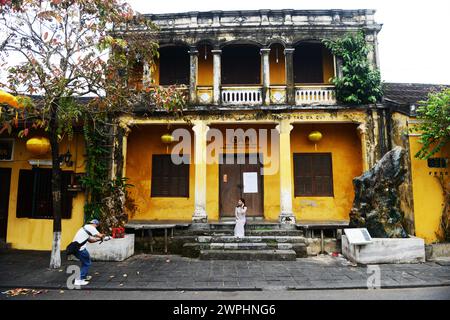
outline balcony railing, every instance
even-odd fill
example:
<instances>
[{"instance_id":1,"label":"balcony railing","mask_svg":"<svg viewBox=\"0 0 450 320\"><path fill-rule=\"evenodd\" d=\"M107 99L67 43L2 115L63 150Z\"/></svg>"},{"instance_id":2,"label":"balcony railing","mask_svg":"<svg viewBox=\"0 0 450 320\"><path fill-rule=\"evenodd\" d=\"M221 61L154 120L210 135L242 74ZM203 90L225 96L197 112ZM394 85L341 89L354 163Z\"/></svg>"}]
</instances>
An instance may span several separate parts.
<instances>
[{"instance_id":1,"label":"balcony railing","mask_svg":"<svg viewBox=\"0 0 450 320\"><path fill-rule=\"evenodd\" d=\"M315 86L296 86L295 91L295 104L300 105L323 104L336 104L336 97L335 93L334 86L320 85Z\"/></svg>"},{"instance_id":2,"label":"balcony railing","mask_svg":"<svg viewBox=\"0 0 450 320\"><path fill-rule=\"evenodd\" d=\"M251 105L262 104L262 91L261 87L222 87L221 94L222 105L235 105L233 104L242 105Z\"/></svg>"}]
</instances>

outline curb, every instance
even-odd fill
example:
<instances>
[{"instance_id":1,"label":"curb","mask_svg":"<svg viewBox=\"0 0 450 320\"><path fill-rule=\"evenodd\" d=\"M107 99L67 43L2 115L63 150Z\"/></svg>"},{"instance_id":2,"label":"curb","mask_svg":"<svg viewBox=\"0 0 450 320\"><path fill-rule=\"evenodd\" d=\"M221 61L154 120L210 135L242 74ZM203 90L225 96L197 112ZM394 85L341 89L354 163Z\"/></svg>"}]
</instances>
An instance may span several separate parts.
<instances>
[{"instance_id":1,"label":"curb","mask_svg":"<svg viewBox=\"0 0 450 320\"><path fill-rule=\"evenodd\" d=\"M115 288L111 287L106 288L104 287L83 287L79 289L68 289L67 287L59 286L47 286L49 285L39 286L34 285L28 286L8 286L0 285L0 291L8 290L14 288L34 289L53 290L73 290L96 291L263 291L264 289L260 287L201 287L196 288L188 287L167 288L163 287L158 288L136 287L129 288L119 287Z\"/></svg>"},{"instance_id":2,"label":"curb","mask_svg":"<svg viewBox=\"0 0 450 320\"><path fill-rule=\"evenodd\" d=\"M299 286L293 287L287 287L286 290L296 291L300 291L323 290L346 290L363 289L367 290L388 289L406 289L434 287L450 287L450 283L432 283L430 284L422 284L400 285L383 285L378 288L369 289L367 286L353 286L331 287L297 287Z\"/></svg>"},{"instance_id":3,"label":"curb","mask_svg":"<svg viewBox=\"0 0 450 320\"><path fill-rule=\"evenodd\" d=\"M175 288L157 287L153 288L143 287L119 287L115 288L111 287L83 287L80 289L69 289L64 286L53 286L49 285L37 286L38 285L10 286L0 285L0 291L8 290L14 288L36 289L53 290L75 290L98 291L266 291L272 289L292 291L302 291L325 290L348 290L363 289L367 290L388 289L405 289L435 287L450 287L450 283L433 283L431 284L422 284L400 285L388 285L380 286L380 288L374 289L370 289L365 286L351 286L329 287L303 287L295 286L291 287L287 286L267 287L268 288L260 287L200 287L196 288L188 287L179 287Z\"/></svg>"}]
</instances>

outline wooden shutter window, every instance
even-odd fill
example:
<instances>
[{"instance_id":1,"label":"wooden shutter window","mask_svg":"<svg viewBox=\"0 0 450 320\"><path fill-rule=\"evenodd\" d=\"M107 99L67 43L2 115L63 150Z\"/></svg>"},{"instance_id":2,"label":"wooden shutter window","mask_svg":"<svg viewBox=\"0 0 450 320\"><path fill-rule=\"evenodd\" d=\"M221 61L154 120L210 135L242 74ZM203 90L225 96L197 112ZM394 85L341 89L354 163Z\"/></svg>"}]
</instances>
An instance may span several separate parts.
<instances>
[{"instance_id":1,"label":"wooden shutter window","mask_svg":"<svg viewBox=\"0 0 450 320\"><path fill-rule=\"evenodd\" d=\"M36 168L32 170L20 170L19 175L19 184L17 202L16 216L20 218L49 219L53 218L53 209L51 184L52 170L46 169ZM73 197L71 193L67 191L67 187L70 182L72 174L72 171L61 171L61 204L62 208L61 215L62 219L70 219L72 208L72 201Z\"/></svg>"},{"instance_id":2,"label":"wooden shutter window","mask_svg":"<svg viewBox=\"0 0 450 320\"><path fill-rule=\"evenodd\" d=\"M170 155L152 155L152 173L151 196L154 197L189 197L189 164L180 164L178 165L173 163Z\"/></svg>"},{"instance_id":3,"label":"wooden shutter window","mask_svg":"<svg viewBox=\"0 0 450 320\"><path fill-rule=\"evenodd\" d=\"M32 218L33 191L34 179L34 174L32 170L19 170L19 177L18 190L16 210L16 218Z\"/></svg>"},{"instance_id":4,"label":"wooden shutter window","mask_svg":"<svg viewBox=\"0 0 450 320\"><path fill-rule=\"evenodd\" d=\"M51 179L52 177L52 169L33 169L35 176L35 183L33 191L33 207L33 218L53 218L52 193Z\"/></svg>"},{"instance_id":5,"label":"wooden shutter window","mask_svg":"<svg viewBox=\"0 0 450 320\"><path fill-rule=\"evenodd\" d=\"M333 196L332 162L331 153L298 153L294 155L294 192L295 196Z\"/></svg>"}]
</instances>

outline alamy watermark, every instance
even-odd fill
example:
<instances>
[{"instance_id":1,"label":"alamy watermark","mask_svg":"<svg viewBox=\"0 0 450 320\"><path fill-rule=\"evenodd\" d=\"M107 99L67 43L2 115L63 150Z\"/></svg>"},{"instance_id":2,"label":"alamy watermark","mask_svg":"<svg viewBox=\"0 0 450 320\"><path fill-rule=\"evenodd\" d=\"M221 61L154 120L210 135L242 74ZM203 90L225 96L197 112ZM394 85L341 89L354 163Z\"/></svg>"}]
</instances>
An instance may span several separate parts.
<instances>
[{"instance_id":1,"label":"alamy watermark","mask_svg":"<svg viewBox=\"0 0 450 320\"><path fill-rule=\"evenodd\" d=\"M75 285L75 280L80 279L81 273L80 267L77 265L69 265L67 268L66 273L69 274L70 274L66 281L66 285L69 290L77 289L81 289L81 286L77 285Z\"/></svg>"},{"instance_id":2,"label":"alamy watermark","mask_svg":"<svg viewBox=\"0 0 450 320\"><path fill-rule=\"evenodd\" d=\"M192 143L195 142L196 136L192 137L191 131L184 128L179 128L172 132L173 140L177 143L173 145L171 152L171 159L174 164L185 164L205 162L207 165L214 164L261 164L261 175L272 175L278 173L279 169L279 133L277 129L258 129L250 128L245 130L241 128L233 129L225 129L225 136L222 131L215 128L209 129L206 133L206 159L198 159L191 156L192 147ZM244 156L247 152L248 156Z\"/></svg>"},{"instance_id":3,"label":"alamy watermark","mask_svg":"<svg viewBox=\"0 0 450 320\"><path fill-rule=\"evenodd\" d=\"M369 276L367 280L367 288L370 289L380 289L381 287L381 270L379 266L377 265L368 265L367 268L367 274L369 274Z\"/></svg>"}]
</instances>

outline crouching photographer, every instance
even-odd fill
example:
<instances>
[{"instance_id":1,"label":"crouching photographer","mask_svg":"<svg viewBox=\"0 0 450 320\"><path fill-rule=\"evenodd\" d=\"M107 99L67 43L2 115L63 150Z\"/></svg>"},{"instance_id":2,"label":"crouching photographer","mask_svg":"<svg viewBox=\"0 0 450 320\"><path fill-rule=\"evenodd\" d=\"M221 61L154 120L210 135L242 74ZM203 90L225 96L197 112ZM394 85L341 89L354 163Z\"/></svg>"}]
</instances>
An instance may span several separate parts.
<instances>
[{"instance_id":1,"label":"crouching photographer","mask_svg":"<svg viewBox=\"0 0 450 320\"><path fill-rule=\"evenodd\" d=\"M89 253L86 248L86 242L94 243L100 241L106 241L112 238L99 232L97 229L99 225L99 221L97 219L93 219L87 224L80 228L75 235L73 242L68 245L66 252L68 255L72 254L80 260L81 264L81 268L80 279L76 279L74 283L75 286L87 285L92 277L88 275L89 267L92 265Z\"/></svg>"}]
</instances>

